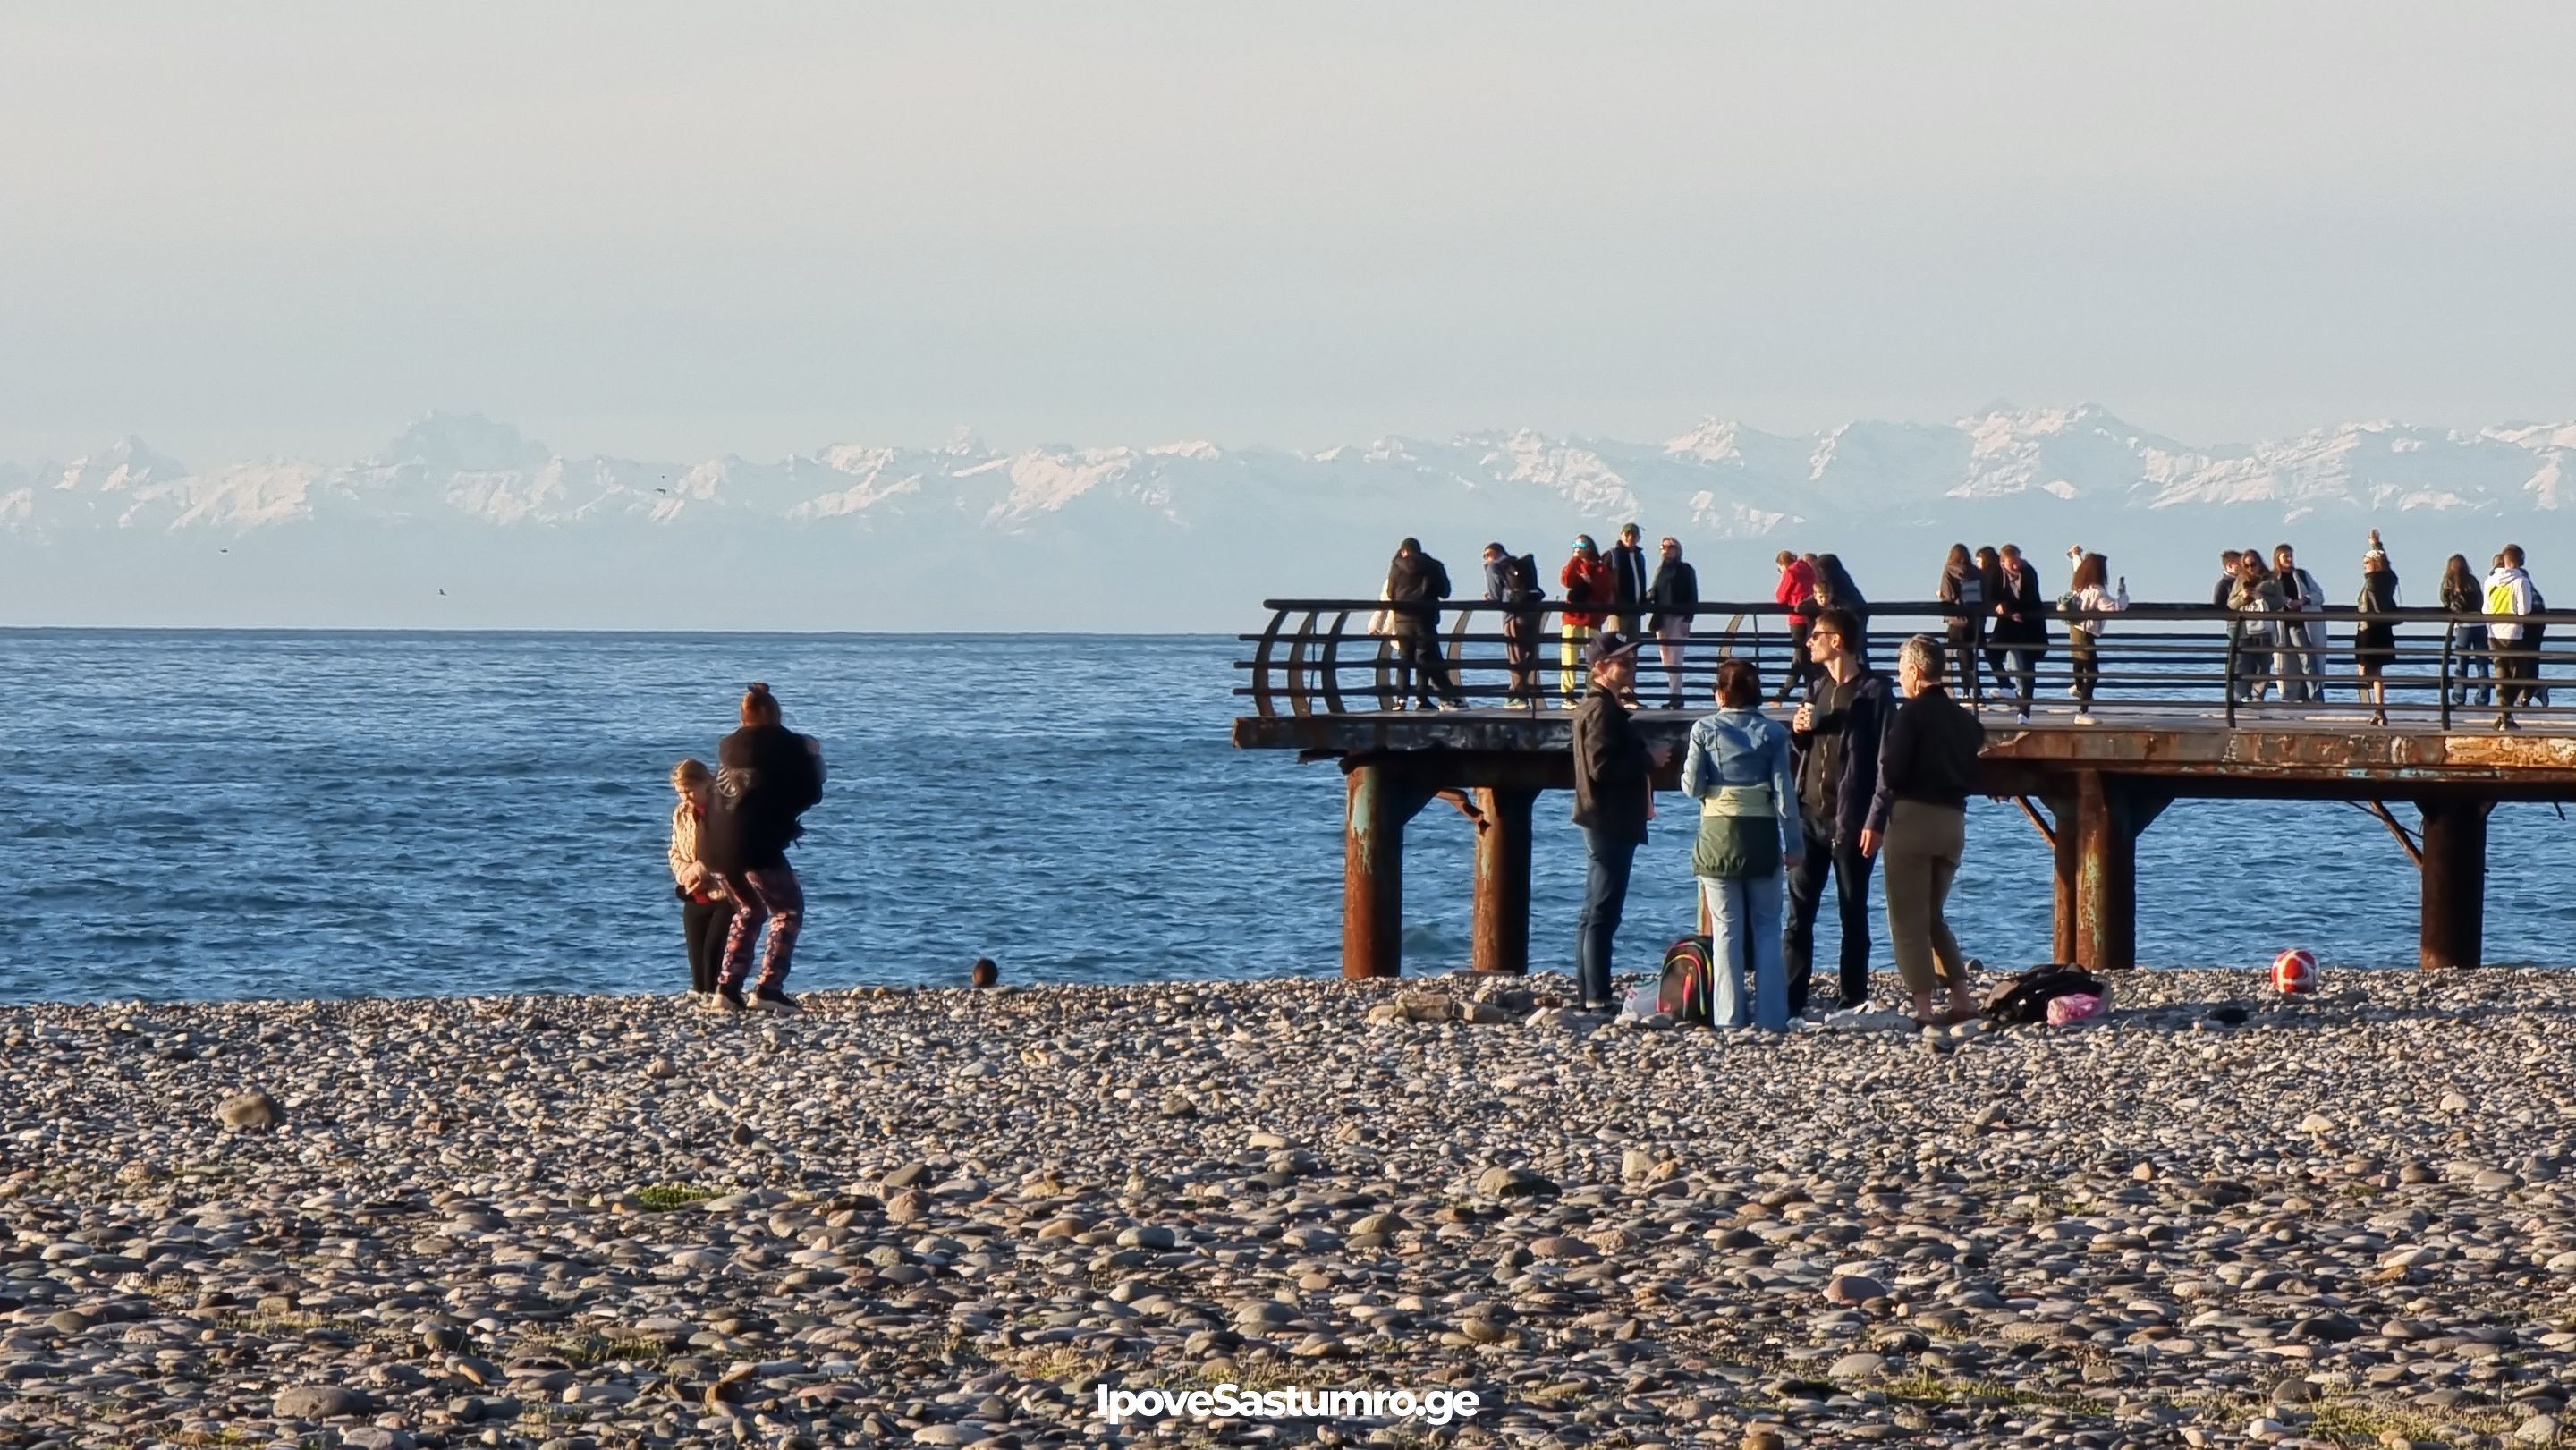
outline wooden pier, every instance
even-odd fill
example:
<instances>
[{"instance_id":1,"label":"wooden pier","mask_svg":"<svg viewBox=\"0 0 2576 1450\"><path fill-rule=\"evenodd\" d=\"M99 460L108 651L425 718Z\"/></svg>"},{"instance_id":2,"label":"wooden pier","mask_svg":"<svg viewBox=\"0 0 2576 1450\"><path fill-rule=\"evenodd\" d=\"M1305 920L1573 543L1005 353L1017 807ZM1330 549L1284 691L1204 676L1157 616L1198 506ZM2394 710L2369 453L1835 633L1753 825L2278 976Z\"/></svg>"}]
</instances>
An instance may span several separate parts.
<instances>
[{"instance_id":1,"label":"wooden pier","mask_svg":"<svg viewBox=\"0 0 2576 1450\"><path fill-rule=\"evenodd\" d=\"M2043 662L2031 722L2021 724L1981 677L1966 690L1988 726L1981 793L2018 803L2053 849L2054 958L2102 970L2135 966L2136 842L2171 802L2184 797L2355 801L2374 813L2421 871L2419 964L2427 969L2481 964L2488 813L2501 801L2576 801L2576 705L2518 704L2510 730L2495 725L2496 708L2454 705L2456 689L2477 686L2445 616L2413 611L2386 617L2401 624L2398 659L2388 667L2390 724L2375 725L2355 698L2346 613L2319 616L2329 643L2311 647L2333 696L2323 704L2248 703L2238 697L2273 654L2243 645L2228 615L2208 610L2137 611L2107 621L2102 643L2103 685L2089 724L2076 721L2061 659ZM1392 708L1389 665L1363 623L1381 606L1371 601L1274 602L1271 630L1252 637L1250 713L1234 722L1233 743L1339 763L1346 788L1344 974L1356 978L1400 972L1405 828L1444 792L1467 792L1487 820L1474 853L1471 965L1481 972L1527 971L1533 811L1541 791L1571 789L1570 716L1557 697L1557 637L1544 631L1540 675L1546 709L1511 700L1499 621L1486 607L1459 611L1444 639L1467 708L1412 712ZM1709 605L1682 667L1691 711L1644 710L1636 719L1651 743L1672 748L1657 788L1675 790L1690 723L1706 710L1715 663L1730 654L1754 659L1774 685L1789 659L1774 605ZM1873 608L1869 628L1882 668L1905 633L1942 633L1937 604ZM1656 702L1665 688L1652 643L1643 652L1639 693ZM2544 684L2566 659L2538 652ZM2419 814L2412 833L2393 807Z\"/></svg>"}]
</instances>

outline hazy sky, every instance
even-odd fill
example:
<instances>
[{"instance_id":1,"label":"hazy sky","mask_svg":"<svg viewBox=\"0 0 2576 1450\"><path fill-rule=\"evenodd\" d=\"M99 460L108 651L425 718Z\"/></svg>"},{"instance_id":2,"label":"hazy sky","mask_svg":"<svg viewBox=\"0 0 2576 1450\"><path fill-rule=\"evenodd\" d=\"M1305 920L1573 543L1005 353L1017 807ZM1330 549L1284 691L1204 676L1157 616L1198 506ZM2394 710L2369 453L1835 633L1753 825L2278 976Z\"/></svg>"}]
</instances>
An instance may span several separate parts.
<instances>
[{"instance_id":1,"label":"hazy sky","mask_svg":"<svg viewBox=\"0 0 2576 1450\"><path fill-rule=\"evenodd\" d=\"M1187 436L1291 446L1497 424L1656 438L1713 412L1788 431L1856 415L1943 419L1991 400L2101 400L2142 424L2205 443L2382 414L2465 426L2576 410L2576 4L1786 4L1442 3L851 5L336 3L11 6L0 30L0 456L70 455L132 430L186 459L364 453L429 407L488 411L574 453L775 455L832 441L932 442L963 422L998 443L1139 441Z\"/></svg>"}]
</instances>

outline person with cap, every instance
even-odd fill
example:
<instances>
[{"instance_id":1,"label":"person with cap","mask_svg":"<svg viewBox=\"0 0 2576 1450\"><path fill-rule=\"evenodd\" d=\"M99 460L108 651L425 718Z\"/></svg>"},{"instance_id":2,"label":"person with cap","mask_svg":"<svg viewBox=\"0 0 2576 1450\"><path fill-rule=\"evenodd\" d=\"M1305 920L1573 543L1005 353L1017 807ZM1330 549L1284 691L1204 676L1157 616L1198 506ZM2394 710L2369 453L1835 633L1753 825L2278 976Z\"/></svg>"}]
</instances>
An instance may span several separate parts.
<instances>
[{"instance_id":1,"label":"person with cap","mask_svg":"<svg viewBox=\"0 0 2576 1450\"><path fill-rule=\"evenodd\" d=\"M1633 522L1623 525L1618 541L1606 555L1612 574L1612 602L1615 610L1608 627L1632 638L1640 636L1640 612L1649 590L1649 572L1642 546L1639 526Z\"/></svg>"},{"instance_id":2,"label":"person with cap","mask_svg":"<svg viewBox=\"0 0 2576 1450\"><path fill-rule=\"evenodd\" d=\"M1652 772L1669 753L1650 749L1623 700L1634 686L1636 642L1613 630L1596 635L1588 643L1590 687L1572 720L1575 802L1572 819L1584 833L1587 861L1585 893L1578 924L1577 977L1582 1009L1604 1012L1613 1005L1611 979L1613 944L1622 917L1635 851L1647 840L1647 823L1653 814Z\"/></svg>"},{"instance_id":3,"label":"person with cap","mask_svg":"<svg viewBox=\"0 0 2576 1450\"><path fill-rule=\"evenodd\" d=\"M1498 540L1487 545L1483 552L1487 601L1505 606L1501 623L1510 678L1506 696L1513 703L1535 702L1539 697L1538 646L1541 617L1536 605L1544 598L1534 562L1525 556L1512 556Z\"/></svg>"},{"instance_id":4,"label":"person with cap","mask_svg":"<svg viewBox=\"0 0 2576 1450\"><path fill-rule=\"evenodd\" d=\"M1686 650L1698 601L1695 568L1683 560L1681 547L1676 539L1668 536L1660 540L1660 562L1646 595L1654 611L1646 622L1659 647L1667 691L1666 709L1678 711L1686 708L1683 673Z\"/></svg>"},{"instance_id":5,"label":"person with cap","mask_svg":"<svg viewBox=\"0 0 2576 1450\"><path fill-rule=\"evenodd\" d=\"M1561 615L1561 651L1560 692L1568 709L1574 708L1580 697L1584 676L1578 672L1580 664L1589 657L1588 645L1603 624L1604 610L1585 606L1606 606L1613 600L1614 582L1610 566L1589 534L1578 534L1559 576L1566 606Z\"/></svg>"},{"instance_id":6,"label":"person with cap","mask_svg":"<svg viewBox=\"0 0 2576 1450\"><path fill-rule=\"evenodd\" d=\"M1434 692L1453 709L1465 704L1438 648L1438 601L1450 597L1452 584L1441 562L1424 552L1416 538L1403 538L1388 571L1385 594L1397 655L1396 694L1399 705L1410 692L1423 710L1435 709Z\"/></svg>"}]
</instances>

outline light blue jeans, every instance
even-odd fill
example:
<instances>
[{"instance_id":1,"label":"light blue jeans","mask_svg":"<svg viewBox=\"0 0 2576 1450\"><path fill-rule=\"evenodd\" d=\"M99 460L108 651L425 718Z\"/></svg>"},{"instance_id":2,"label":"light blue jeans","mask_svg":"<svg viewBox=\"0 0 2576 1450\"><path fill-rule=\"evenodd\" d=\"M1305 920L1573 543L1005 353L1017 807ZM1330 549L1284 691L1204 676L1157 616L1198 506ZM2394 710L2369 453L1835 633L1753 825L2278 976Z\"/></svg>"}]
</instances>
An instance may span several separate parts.
<instances>
[{"instance_id":1,"label":"light blue jeans","mask_svg":"<svg viewBox=\"0 0 2576 1450\"><path fill-rule=\"evenodd\" d=\"M1776 873L1758 878L1698 878L1709 916L1712 945L1712 1022L1719 1027L1753 1025L1769 1031L1786 1031L1789 1020L1789 993L1782 951L1783 875Z\"/></svg>"}]
</instances>

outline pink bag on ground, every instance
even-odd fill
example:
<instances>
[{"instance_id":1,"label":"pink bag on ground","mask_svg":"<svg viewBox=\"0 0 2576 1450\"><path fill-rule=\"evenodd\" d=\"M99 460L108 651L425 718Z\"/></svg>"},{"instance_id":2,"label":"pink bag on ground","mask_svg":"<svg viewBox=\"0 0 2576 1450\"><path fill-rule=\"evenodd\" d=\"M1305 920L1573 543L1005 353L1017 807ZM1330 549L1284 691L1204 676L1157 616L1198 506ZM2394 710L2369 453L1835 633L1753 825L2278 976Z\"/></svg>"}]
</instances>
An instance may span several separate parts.
<instances>
[{"instance_id":1,"label":"pink bag on ground","mask_svg":"<svg viewBox=\"0 0 2576 1450\"><path fill-rule=\"evenodd\" d=\"M2102 996L2090 994L2069 994L2052 999L2048 1004L2048 1023L2053 1026L2063 1026L2103 1015L2105 1009Z\"/></svg>"}]
</instances>

